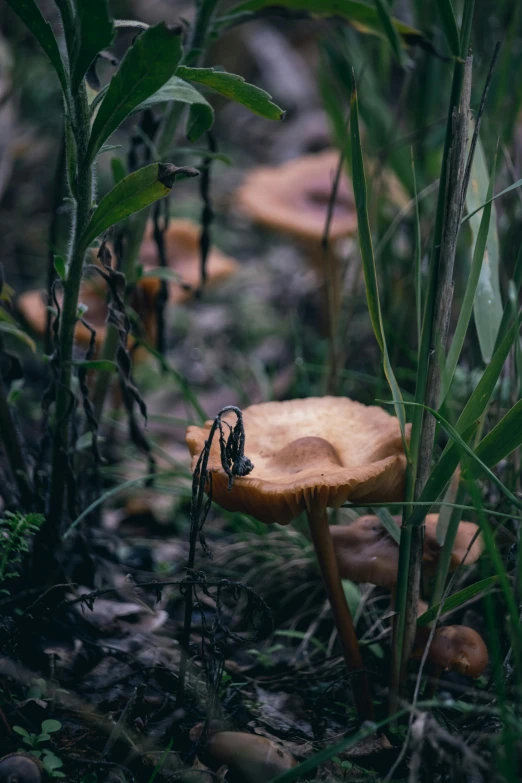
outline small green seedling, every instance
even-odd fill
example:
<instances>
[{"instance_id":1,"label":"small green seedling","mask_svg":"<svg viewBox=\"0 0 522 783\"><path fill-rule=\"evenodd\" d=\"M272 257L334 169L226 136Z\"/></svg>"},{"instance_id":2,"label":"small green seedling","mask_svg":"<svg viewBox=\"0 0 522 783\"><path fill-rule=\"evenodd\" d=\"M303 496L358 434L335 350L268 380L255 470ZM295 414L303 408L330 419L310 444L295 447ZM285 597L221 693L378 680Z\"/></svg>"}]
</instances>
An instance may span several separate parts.
<instances>
[{"instance_id":1,"label":"small green seedling","mask_svg":"<svg viewBox=\"0 0 522 783\"><path fill-rule=\"evenodd\" d=\"M18 752L29 752L30 755L41 760L44 768L51 778L66 778L65 774L59 770L63 765L62 760L56 756L50 748L45 747L46 743L51 739L51 734L59 731L63 727L59 720L49 719L41 722L41 734L30 733L20 726L13 726L13 731L22 737L22 742L28 747L18 749Z\"/></svg>"}]
</instances>

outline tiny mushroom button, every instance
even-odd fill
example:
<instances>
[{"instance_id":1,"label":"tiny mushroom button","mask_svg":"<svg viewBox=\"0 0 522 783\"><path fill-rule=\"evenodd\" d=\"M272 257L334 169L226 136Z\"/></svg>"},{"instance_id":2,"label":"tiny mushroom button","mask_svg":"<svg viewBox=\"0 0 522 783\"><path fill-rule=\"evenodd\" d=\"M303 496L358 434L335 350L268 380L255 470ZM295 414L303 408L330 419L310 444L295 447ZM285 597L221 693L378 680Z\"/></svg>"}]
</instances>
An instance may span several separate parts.
<instances>
[{"instance_id":1,"label":"tiny mushroom button","mask_svg":"<svg viewBox=\"0 0 522 783\"><path fill-rule=\"evenodd\" d=\"M456 672L474 678L480 677L484 672L488 663L488 653L487 648L481 636L470 627L459 625L451 625L438 628L435 632L428 653L428 660L439 670ZM413 660L422 658L426 647L430 630L426 628L422 628L417 631L414 650L412 656Z\"/></svg>"}]
</instances>

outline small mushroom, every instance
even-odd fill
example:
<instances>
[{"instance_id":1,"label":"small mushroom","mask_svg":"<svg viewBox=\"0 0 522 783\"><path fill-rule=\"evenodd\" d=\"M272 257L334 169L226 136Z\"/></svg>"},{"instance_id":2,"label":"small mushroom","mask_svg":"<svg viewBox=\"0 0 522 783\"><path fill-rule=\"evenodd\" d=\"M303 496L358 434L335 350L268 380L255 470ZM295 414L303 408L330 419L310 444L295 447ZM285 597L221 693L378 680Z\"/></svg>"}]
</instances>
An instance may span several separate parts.
<instances>
[{"instance_id":1,"label":"small mushroom","mask_svg":"<svg viewBox=\"0 0 522 783\"><path fill-rule=\"evenodd\" d=\"M170 269L179 275L180 283L169 283L169 301L174 304L184 302L191 298L200 281L200 226L187 220L171 220L165 236L167 261ZM84 319L96 330L96 351L100 350L105 340L107 311L107 284L101 279L93 278L82 282L79 301L89 307ZM135 287L129 305L140 317L145 334L154 343L157 328L156 299L160 289L160 281L153 277L143 277ZM18 298L17 306L25 320L35 333L41 336L45 334L47 318L47 308L40 291L28 291ZM212 284L225 279L234 273L238 267L237 262L212 247L207 260L208 283ZM141 246L139 260L146 270L158 266L156 244L153 238L153 224L149 223ZM76 341L86 348L90 340L90 331L79 321L75 330Z\"/></svg>"},{"instance_id":2,"label":"small mushroom","mask_svg":"<svg viewBox=\"0 0 522 783\"><path fill-rule=\"evenodd\" d=\"M273 778L298 765L296 759L287 751L277 743L263 736L241 732L222 731L209 734L206 743L198 753L202 761L213 769L217 769L225 764L232 775L243 783L265 783ZM196 726L191 732L190 736L194 741L199 738L200 727Z\"/></svg>"},{"instance_id":3,"label":"small mushroom","mask_svg":"<svg viewBox=\"0 0 522 783\"><path fill-rule=\"evenodd\" d=\"M201 227L192 221L181 219L176 219L169 222L165 235L165 250L168 267L179 276L180 282L169 283L169 303L177 304L189 301L199 286L201 278L200 255L200 245ZM211 285L224 281L238 270L238 262L212 246L207 257L207 284ZM139 258L146 270L158 266L158 252L154 237L153 223L149 223L141 246ZM153 293L159 291L159 281L155 278L142 278L140 285L146 284Z\"/></svg>"},{"instance_id":4,"label":"small mushroom","mask_svg":"<svg viewBox=\"0 0 522 783\"><path fill-rule=\"evenodd\" d=\"M93 279L83 280L80 291L79 302L88 306L84 318L96 332L95 344L97 354L101 350L106 336L107 302L108 291L106 283L101 279ZM47 308L41 292L32 290L23 294L18 298L17 306L24 319L36 334L42 337L45 333L47 318ZM155 298L157 293L154 287L139 284L132 295L130 305L141 318L144 330L151 340L154 339L156 324ZM75 332L75 337L78 344L86 348L89 344L91 337L91 331L79 321L76 325Z\"/></svg>"},{"instance_id":5,"label":"small mushroom","mask_svg":"<svg viewBox=\"0 0 522 783\"><path fill-rule=\"evenodd\" d=\"M331 533L339 566L341 577L357 582L366 582L391 589L396 586L399 555L399 547L377 516L366 515L360 517L349 525L331 526ZM435 574L441 549L436 537L438 514L428 514L425 521L423 560L423 567L428 577ZM478 526L470 522L460 522L452 552L450 564L450 572L455 571L462 561L472 540L478 531ZM483 550L483 540L480 534L474 542L465 560L466 565L471 565L479 558ZM400 527L401 518L395 515L394 522Z\"/></svg>"},{"instance_id":6,"label":"small mushroom","mask_svg":"<svg viewBox=\"0 0 522 783\"><path fill-rule=\"evenodd\" d=\"M366 406L346 398L324 397L265 403L246 408L243 412L247 454L255 466L248 476L236 478L232 489L228 491L228 477L221 466L219 445L213 441L209 459L209 469L212 473L212 498L225 508L249 514L262 522L287 524L303 512L307 513L312 539L331 606L348 670L353 672L354 699L362 719L370 719L373 713L371 697L352 619L343 590L327 518L327 508L340 506L349 499L365 502L390 501L403 498L405 459L398 421L380 408ZM203 427L192 426L188 428L186 439L195 467L213 422L206 422Z\"/></svg>"},{"instance_id":7,"label":"small mushroom","mask_svg":"<svg viewBox=\"0 0 522 783\"><path fill-rule=\"evenodd\" d=\"M488 653L487 648L481 636L471 628L459 625L437 627L428 654L428 661L439 671L453 671L474 678L479 678L484 672L488 663ZM422 628L417 631L412 659L420 660L424 653L430 632L430 628Z\"/></svg>"},{"instance_id":8,"label":"small mushroom","mask_svg":"<svg viewBox=\"0 0 522 783\"><path fill-rule=\"evenodd\" d=\"M22 753L14 753L0 758L0 783L42 783L44 778L41 764L35 759L29 755Z\"/></svg>"}]
</instances>

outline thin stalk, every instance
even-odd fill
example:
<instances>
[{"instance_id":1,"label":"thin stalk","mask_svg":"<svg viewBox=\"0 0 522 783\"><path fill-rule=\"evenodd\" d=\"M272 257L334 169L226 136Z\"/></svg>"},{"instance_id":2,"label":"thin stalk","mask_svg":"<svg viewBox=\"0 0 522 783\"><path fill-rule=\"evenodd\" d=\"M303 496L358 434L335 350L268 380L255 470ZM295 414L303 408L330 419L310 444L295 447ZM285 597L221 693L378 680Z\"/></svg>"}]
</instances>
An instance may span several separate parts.
<instances>
[{"instance_id":1,"label":"thin stalk","mask_svg":"<svg viewBox=\"0 0 522 783\"><path fill-rule=\"evenodd\" d=\"M422 404L428 397L429 388L428 384L430 361L435 331L436 302L440 301L439 284L440 259L446 216L446 201L450 171L450 156L452 148L454 131L453 122L455 109L460 105L464 73L464 60L456 60L454 67L441 171L427 294L425 304L418 360L415 401ZM423 536L422 526L409 532L406 523L410 509L405 504L399 558L399 575L396 606L397 614L394 628L395 634L390 693L390 708L392 713L397 709L399 682L405 680L407 662L409 658L415 635L417 601L420 589ZM429 442L424 426L423 410L419 408L413 415L410 449L411 459L411 476L406 488L406 502L418 499L427 475L420 476L419 461L422 453L424 464L431 464L433 441ZM474 4L474 0L466 0L461 35L461 56L465 57L468 52ZM439 340L437 347L442 344Z\"/></svg>"},{"instance_id":2,"label":"thin stalk","mask_svg":"<svg viewBox=\"0 0 522 783\"><path fill-rule=\"evenodd\" d=\"M184 61L188 65L197 66L202 59L209 26L219 0L202 0L198 8L190 49ZM129 220L130 233L129 240L120 270L125 276L127 284L132 281L140 249L151 208L146 208ZM159 160L163 160L167 154L183 114L186 107L184 103L174 101L169 105L164 118L156 147ZM106 397L111 382L112 372L100 371L97 376L93 394L93 402L95 417L99 421L102 414ZM118 344L118 336L116 328L109 324L101 354L101 359L114 360Z\"/></svg>"},{"instance_id":3,"label":"thin stalk","mask_svg":"<svg viewBox=\"0 0 522 783\"><path fill-rule=\"evenodd\" d=\"M86 250L82 236L91 216L92 202L93 173L91 165L84 165L88 141L90 122L86 88L82 82L73 102L74 112L74 132L78 158L78 166L76 187L77 199L74 206L71 244L68 260L63 302L60 319L59 340L59 376L57 386L53 436L51 489L47 521L41 532L48 545L52 547L59 537L63 512L69 443L69 426L71 410L71 389L73 346L80 287Z\"/></svg>"},{"instance_id":4,"label":"thin stalk","mask_svg":"<svg viewBox=\"0 0 522 783\"><path fill-rule=\"evenodd\" d=\"M5 388L2 380L0 376L0 438L3 442L8 462L12 472L25 507L27 504L31 505L30 500L33 494L21 445L16 427L14 423L9 405Z\"/></svg>"},{"instance_id":5,"label":"thin stalk","mask_svg":"<svg viewBox=\"0 0 522 783\"><path fill-rule=\"evenodd\" d=\"M319 514L309 511L307 515L313 543L333 615L347 668L351 675L351 679L354 701L360 720L373 720L373 706L371 693L362 658L350 610L347 603L340 576L337 561L329 527L327 513Z\"/></svg>"}]
</instances>

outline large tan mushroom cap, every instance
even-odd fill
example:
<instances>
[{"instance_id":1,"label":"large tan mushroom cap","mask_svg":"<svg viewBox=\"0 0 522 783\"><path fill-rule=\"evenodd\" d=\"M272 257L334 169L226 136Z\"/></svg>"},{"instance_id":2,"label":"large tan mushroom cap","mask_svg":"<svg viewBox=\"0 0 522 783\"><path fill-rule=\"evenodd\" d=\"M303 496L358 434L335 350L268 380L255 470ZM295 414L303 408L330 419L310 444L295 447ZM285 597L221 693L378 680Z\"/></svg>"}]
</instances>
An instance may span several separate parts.
<instances>
[{"instance_id":1,"label":"large tan mushroom cap","mask_svg":"<svg viewBox=\"0 0 522 783\"><path fill-rule=\"evenodd\" d=\"M235 479L233 489L228 492L228 478L221 467L218 440L213 440L208 468L213 471L212 482L213 499L227 510L246 512L262 522L287 524L304 510L322 515L328 507L338 507L348 500L371 502L400 500L403 496L405 461L398 421L379 407L369 407L346 398L322 397L254 405L242 411L246 438L245 453L254 464L254 469L248 476ZM212 421L207 421L203 427L192 426L188 428L186 438L194 468L208 436ZM233 416L224 420L234 423Z\"/></svg>"},{"instance_id":2,"label":"large tan mushroom cap","mask_svg":"<svg viewBox=\"0 0 522 783\"><path fill-rule=\"evenodd\" d=\"M358 582L366 582L388 588L394 588L397 582L399 547L383 525L378 516L366 515L360 517L349 525L330 526L330 530L333 541L341 577ZM428 514L426 518L424 539L423 564L428 575L435 573L441 549L435 537L439 514ZM461 522L455 539L450 564L450 571L454 571L462 561L471 541L478 531L478 526L470 522ZM466 565L470 565L478 559L483 550L483 540L479 534L465 560ZM402 519L395 515L394 521L399 528Z\"/></svg>"},{"instance_id":3,"label":"large tan mushroom cap","mask_svg":"<svg viewBox=\"0 0 522 783\"><path fill-rule=\"evenodd\" d=\"M339 151L328 150L318 154L304 156L275 167L262 167L252 170L236 193L236 201L240 209L253 220L273 229L290 234L304 240L319 242L323 235L332 186L339 161ZM330 227L330 238L334 240L354 233L357 228L357 218L352 188L346 175L341 174L336 202Z\"/></svg>"},{"instance_id":4,"label":"large tan mushroom cap","mask_svg":"<svg viewBox=\"0 0 522 783\"><path fill-rule=\"evenodd\" d=\"M488 664L488 653L487 648L481 636L474 630L466 626L454 625L440 627L435 632L428 655L428 660L445 671L454 671L475 678L481 677ZM415 642L415 647L412 657L415 661L421 659L425 649L430 630L426 627L418 630Z\"/></svg>"},{"instance_id":5,"label":"large tan mushroom cap","mask_svg":"<svg viewBox=\"0 0 522 783\"><path fill-rule=\"evenodd\" d=\"M168 267L180 276L182 283L169 282L169 301L174 304L189 301L200 284L200 236L201 228L198 224L182 219L170 220L165 237ZM209 285L224 281L238 270L238 262L212 247L207 258L207 281ZM151 221L147 227L140 250L140 261L146 269L159 266L156 243L153 236L154 230ZM154 278L146 278L142 281L159 290L160 282Z\"/></svg>"}]
</instances>

